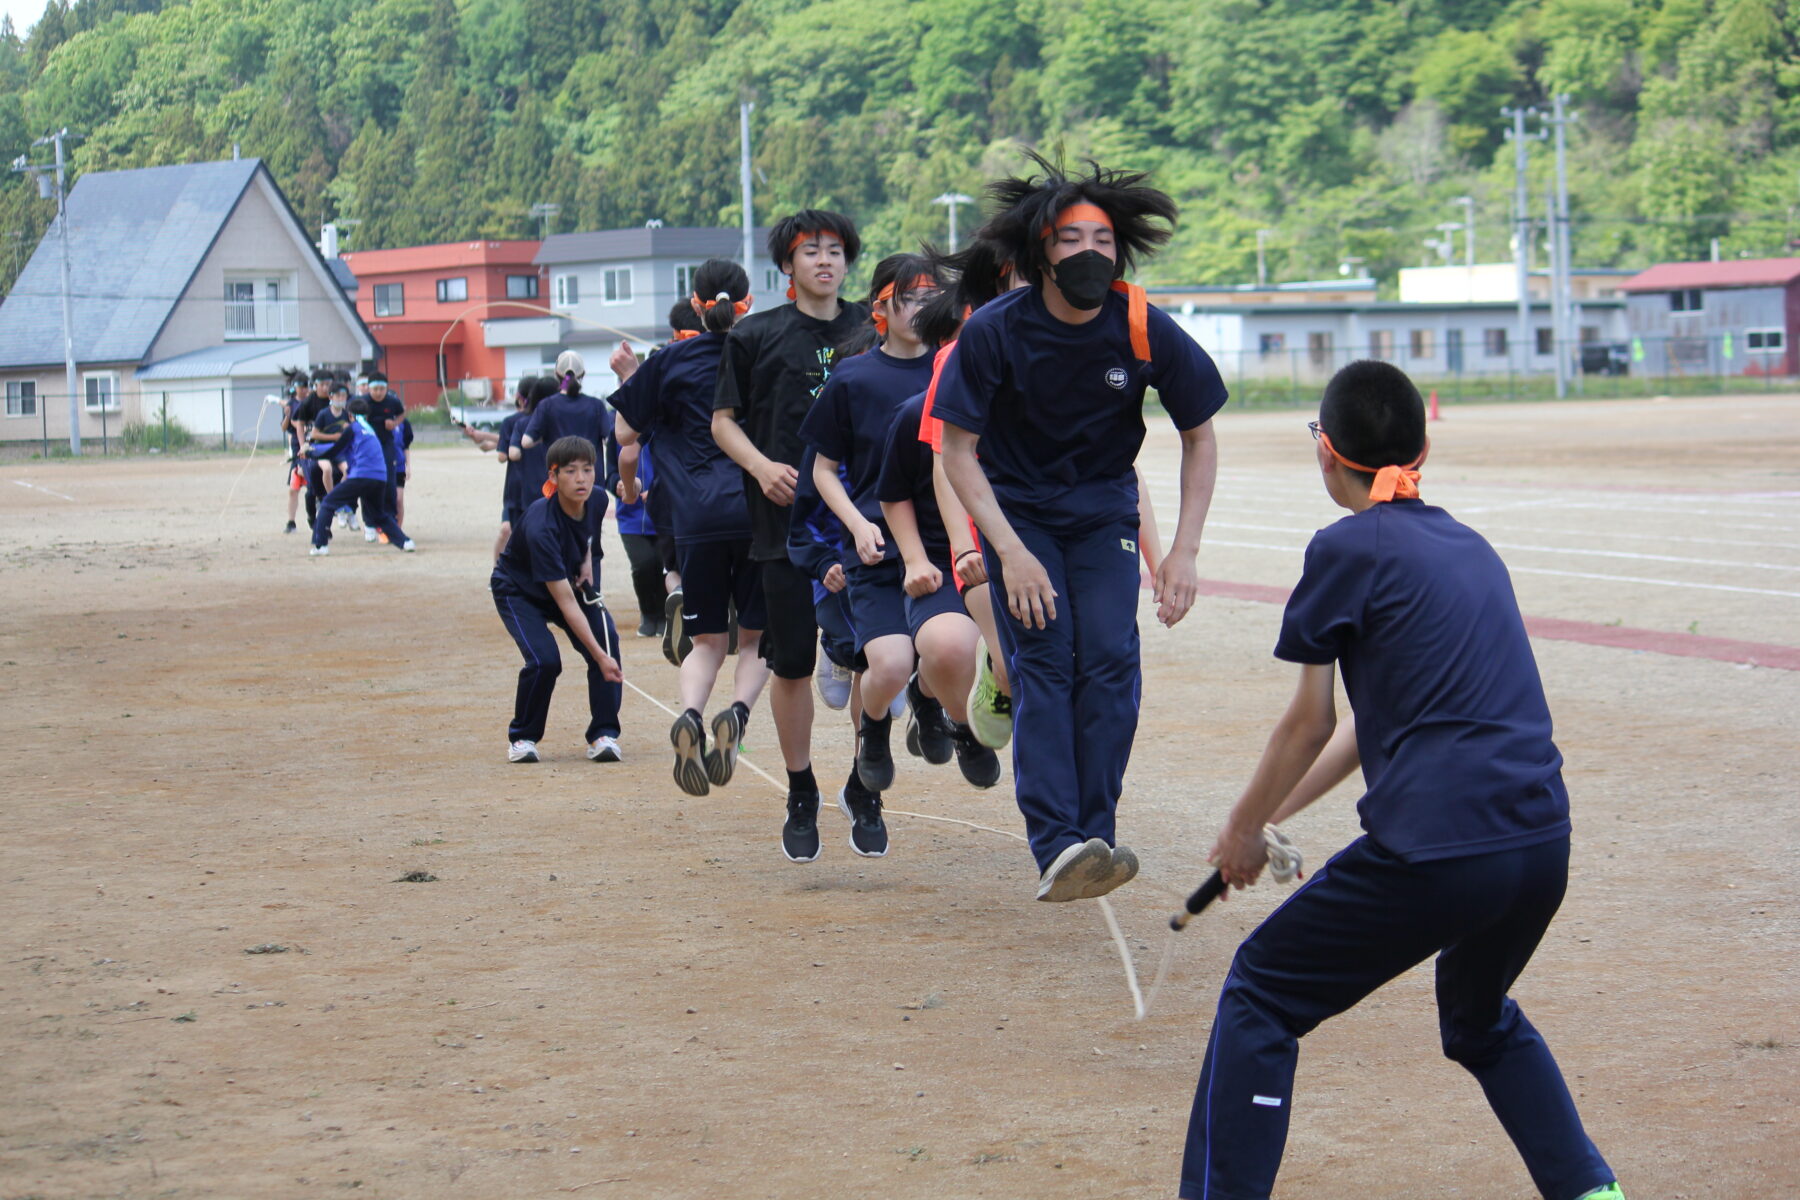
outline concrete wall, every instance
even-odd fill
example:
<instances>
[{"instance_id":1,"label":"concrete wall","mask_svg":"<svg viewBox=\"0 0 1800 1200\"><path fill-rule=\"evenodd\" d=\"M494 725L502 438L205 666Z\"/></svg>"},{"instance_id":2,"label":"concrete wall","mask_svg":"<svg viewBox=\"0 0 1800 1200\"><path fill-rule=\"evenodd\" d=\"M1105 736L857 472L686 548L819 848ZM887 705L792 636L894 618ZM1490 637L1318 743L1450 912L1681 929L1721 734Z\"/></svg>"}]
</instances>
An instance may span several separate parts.
<instances>
[{"instance_id":1,"label":"concrete wall","mask_svg":"<svg viewBox=\"0 0 1800 1200\"><path fill-rule=\"evenodd\" d=\"M309 246L298 244L262 176L258 173L230 217L146 357L149 363L226 342L224 287L227 277L264 272L291 278L297 294L298 324L294 337L308 341L317 362L356 364L363 358L357 331L320 277Z\"/></svg>"}]
</instances>

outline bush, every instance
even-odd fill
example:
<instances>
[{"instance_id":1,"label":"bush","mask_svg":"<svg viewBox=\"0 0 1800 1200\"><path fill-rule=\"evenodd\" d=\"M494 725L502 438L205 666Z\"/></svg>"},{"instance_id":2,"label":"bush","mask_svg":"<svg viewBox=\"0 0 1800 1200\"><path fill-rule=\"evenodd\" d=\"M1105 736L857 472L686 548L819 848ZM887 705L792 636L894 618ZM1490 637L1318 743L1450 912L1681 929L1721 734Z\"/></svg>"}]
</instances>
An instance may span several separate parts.
<instances>
[{"instance_id":1,"label":"bush","mask_svg":"<svg viewBox=\"0 0 1800 1200\"><path fill-rule=\"evenodd\" d=\"M175 418L165 418L151 423L139 422L126 422L119 435L119 442L127 453L146 453L192 449L196 441L195 436Z\"/></svg>"}]
</instances>

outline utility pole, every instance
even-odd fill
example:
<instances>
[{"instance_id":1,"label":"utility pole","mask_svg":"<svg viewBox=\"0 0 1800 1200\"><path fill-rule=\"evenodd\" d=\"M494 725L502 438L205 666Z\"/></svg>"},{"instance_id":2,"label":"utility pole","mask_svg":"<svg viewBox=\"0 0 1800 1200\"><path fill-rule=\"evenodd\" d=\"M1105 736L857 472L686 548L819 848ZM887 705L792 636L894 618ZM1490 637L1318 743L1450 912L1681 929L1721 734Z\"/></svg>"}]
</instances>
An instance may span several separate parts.
<instances>
[{"instance_id":1,"label":"utility pole","mask_svg":"<svg viewBox=\"0 0 1800 1200\"><path fill-rule=\"evenodd\" d=\"M1560 284L1562 268L1562 245L1557 233L1557 208L1555 194L1546 194L1547 230L1548 234L1551 323L1551 348L1554 356L1556 397L1560 399L1566 396L1568 384L1566 364L1562 339L1564 326L1564 297Z\"/></svg>"},{"instance_id":2,"label":"utility pole","mask_svg":"<svg viewBox=\"0 0 1800 1200\"><path fill-rule=\"evenodd\" d=\"M1274 231L1267 229L1258 229L1256 233L1257 283L1259 288L1266 288L1267 284L1266 257L1265 251L1267 238Z\"/></svg>"},{"instance_id":3,"label":"utility pole","mask_svg":"<svg viewBox=\"0 0 1800 1200\"><path fill-rule=\"evenodd\" d=\"M1515 193L1513 211L1515 224L1514 255L1518 310L1517 315L1517 352L1520 375L1529 375L1532 363L1530 275L1531 243L1531 222L1528 191L1528 138L1543 138L1543 133L1528 135L1525 129L1526 119L1537 115L1537 109L1502 107L1501 114L1512 119L1512 128L1505 134L1515 147Z\"/></svg>"},{"instance_id":4,"label":"utility pole","mask_svg":"<svg viewBox=\"0 0 1800 1200\"><path fill-rule=\"evenodd\" d=\"M1552 282L1558 300L1554 340L1559 359L1558 398L1565 394L1575 336L1571 323L1572 305L1572 278L1570 224L1566 164L1566 127L1580 118L1567 110L1568 95L1559 94L1554 97L1553 115L1544 119L1554 132L1555 176L1556 193L1553 214L1552 236L1556 249Z\"/></svg>"},{"instance_id":5,"label":"utility pole","mask_svg":"<svg viewBox=\"0 0 1800 1200\"><path fill-rule=\"evenodd\" d=\"M949 252L953 254L958 250L957 206L961 204L973 204L975 199L962 193L948 192L934 198L933 203L944 205L948 208L948 230Z\"/></svg>"},{"instance_id":6,"label":"utility pole","mask_svg":"<svg viewBox=\"0 0 1800 1200\"><path fill-rule=\"evenodd\" d=\"M1474 197L1462 196L1455 199L1454 203L1462 206L1465 214L1463 223L1465 252L1465 265L1472 268L1475 264L1475 250Z\"/></svg>"},{"instance_id":7,"label":"utility pole","mask_svg":"<svg viewBox=\"0 0 1800 1200\"><path fill-rule=\"evenodd\" d=\"M532 205L528 211L529 216L537 218L539 225L539 238L540 242L547 240L547 222L560 214L560 206L554 203L546 202L540 202Z\"/></svg>"},{"instance_id":8,"label":"utility pole","mask_svg":"<svg viewBox=\"0 0 1800 1200\"><path fill-rule=\"evenodd\" d=\"M81 455L81 398L77 393L77 377L74 351L68 218L66 207L66 144L73 136L64 128L32 142L33 147L54 146L54 167L30 165L27 155L20 155L12 164L12 170L29 173L35 177L40 198L56 198L60 247L61 297L66 384L69 418L69 444L72 455Z\"/></svg>"},{"instance_id":9,"label":"utility pole","mask_svg":"<svg viewBox=\"0 0 1800 1200\"><path fill-rule=\"evenodd\" d=\"M753 231L751 146L750 117L754 109L754 102L748 99L740 101L740 179L743 245L742 249L743 265L747 277L753 277L754 240Z\"/></svg>"}]
</instances>

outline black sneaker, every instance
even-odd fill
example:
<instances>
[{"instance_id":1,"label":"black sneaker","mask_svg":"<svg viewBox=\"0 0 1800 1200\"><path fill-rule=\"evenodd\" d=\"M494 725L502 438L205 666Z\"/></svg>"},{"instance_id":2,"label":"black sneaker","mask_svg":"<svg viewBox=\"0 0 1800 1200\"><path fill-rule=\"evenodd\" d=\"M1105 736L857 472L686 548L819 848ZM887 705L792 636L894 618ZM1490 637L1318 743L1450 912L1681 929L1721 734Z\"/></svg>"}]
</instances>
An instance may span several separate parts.
<instances>
[{"instance_id":1,"label":"black sneaker","mask_svg":"<svg viewBox=\"0 0 1800 1200\"><path fill-rule=\"evenodd\" d=\"M980 788L990 788L1000 780L1001 766L995 751L978 740L968 724L953 724L951 738L959 767L965 779L974 786Z\"/></svg>"},{"instance_id":2,"label":"black sneaker","mask_svg":"<svg viewBox=\"0 0 1800 1200\"><path fill-rule=\"evenodd\" d=\"M880 795L847 785L839 791L838 807L851 822L849 845L857 855L868 857L882 857L888 852L889 842L888 833L881 812L882 801Z\"/></svg>"},{"instance_id":3,"label":"black sneaker","mask_svg":"<svg viewBox=\"0 0 1800 1200\"><path fill-rule=\"evenodd\" d=\"M948 718L938 700L924 696L916 671L908 682L906 690L909 708L906 741L908 752L934 765L941 765L950 761L953 749Z\"/></svg>"},{"instance_id":4,"label":"black sneaker","mask_svg":"<svg viewBox=\"0 0 1800 1200\"><path fill-rule=\"evenodd\" d=\"M290 520L286 524L284 532L290 534L296 532L297 526L295 522Z\"/></svg>"},{"instance_id":5,"label":"black sneaker","mask_svg":"<svg viewBox=\"0 0 1800 1200\"><path fill-rule=\"evenodd\" d=\"M653 615L645 614L637 629L637 636L641 638L653 638L660 637L663 631L663 622L661 617Z\"/></svg>"},{"instance_id":6,"label":"black sneaker","mask_svg":"<svg viewBox=\"0 0 1800 1200\"><path fill-rule=\"evenodd\" d=\"M679 668L692 647L691 637L686 633L683 617L684 594L682 588L677 588L668 594L665 605L662 633L662 651L665 658L673 665Z\"/></svg>"},{"instance_id":7,"label":"black sneaker","mask_svg":"<svg viewBox=\"0 0 1800 1200\"><path fill-rule=\"evenodd\" d=\"M715 786L726 786L731 780L747 722L747 711L736 703L716 715L711 724L712 744L705 757L706 775Z\"/></svg>"},{"instance_id":8,"label":"black sneaker","mask_svg":"<svg viewBox=\"0 0 1800 1200\"><path fill-rule=\"evenodd\" d=\"M782 843L784 855L791 861L802 863L816 860L820 852L820 840L817 825L820 798L817 792L802 794L790 793L787 800L787 817L782 830Z\"/></svg>"},{"instance_id":9,"label":"black sneaker","mask_svg":"<svg viewBox=\"0 0 1800 1200\"><path fill-rule=\"evenodd\" d=\"M895 771L889 745L892 717L888 715L877 721L865 713L861 719L856 760L856 770L862 783L869 791L878 793L887 790L893 783Z\"/></svg>"},{"instance_id":10,"label":"black sneaker","mask_svg":"<svg viewBox=\"0 0 1800 1200\"><path fill-rule=\"evenodd\" d=\"M709 791L708 772L705 763L707 751L705 734L699 713L691 709L683 712L671 726L670 737L675 754L673 773L675 782L687 794L698 797L707 795Z\"/></svg>"}]
</instances>

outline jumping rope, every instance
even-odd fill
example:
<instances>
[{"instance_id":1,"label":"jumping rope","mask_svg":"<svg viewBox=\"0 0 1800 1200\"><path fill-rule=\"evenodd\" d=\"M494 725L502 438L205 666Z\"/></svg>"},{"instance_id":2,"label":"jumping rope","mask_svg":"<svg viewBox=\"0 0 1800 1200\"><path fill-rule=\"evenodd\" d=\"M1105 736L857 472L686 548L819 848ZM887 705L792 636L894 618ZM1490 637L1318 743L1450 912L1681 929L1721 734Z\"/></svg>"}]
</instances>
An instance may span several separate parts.
<instances>
[{"instance_id":1,"label":"jumping rope","mask_svg":"<svg viewBox=\"0 0 1800 1200\"><path fill-rule=\"evenodd\" d=\"M228 493L227 499L220 512L216 529L222 529L224 520L232 504L239 485L247 474L256 454L260 437L260 430L264 414L271 405L280 405L282 402L279 396L270 395L264 397L263 403L258 406L258 419L252 432L249 452L244 465Z\"/></svg>"}]
</instances>

